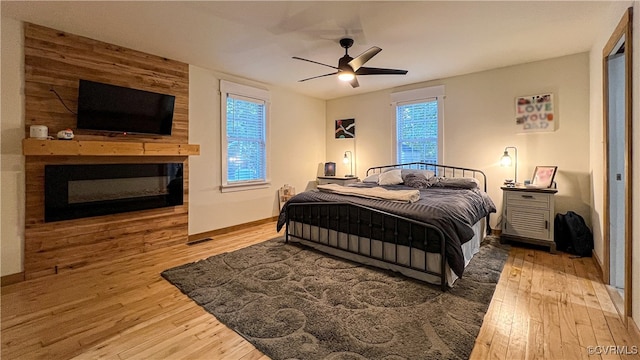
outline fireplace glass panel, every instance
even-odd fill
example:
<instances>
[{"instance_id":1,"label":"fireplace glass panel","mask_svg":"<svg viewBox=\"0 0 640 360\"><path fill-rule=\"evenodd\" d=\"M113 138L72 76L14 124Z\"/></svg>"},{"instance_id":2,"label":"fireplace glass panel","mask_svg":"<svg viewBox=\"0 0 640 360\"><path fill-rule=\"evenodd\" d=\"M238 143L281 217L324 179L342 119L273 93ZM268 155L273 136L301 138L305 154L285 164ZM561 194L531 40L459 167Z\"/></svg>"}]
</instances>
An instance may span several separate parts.
<instances>
[{"instance_id":1,"label":"fireplace glass panel","mask_svg":"<svg viewBox=\"0 0 640 360\"><path fill-rule=\"evenodd\" d=\"M71 181L68 182L68 198L69 204L98 201L103 201L152 196L163 196L168 194L167 186L170 181L168 177L137 177L135 178L111 179L81 180Z\"/></svg>"},{"instance_id":2,"label":"fireplace glass panel","mask_svg":"<svg viewBox=\"0 0 640 360\"><path fill-rule=\"evenodd\" d=\"M45 222L56 221L165 207L172 206L178 206L183 204L183 190L182 163L164 163L160 164L103 164L81 165L45 165Z\"/></svg>"}]
</instances>

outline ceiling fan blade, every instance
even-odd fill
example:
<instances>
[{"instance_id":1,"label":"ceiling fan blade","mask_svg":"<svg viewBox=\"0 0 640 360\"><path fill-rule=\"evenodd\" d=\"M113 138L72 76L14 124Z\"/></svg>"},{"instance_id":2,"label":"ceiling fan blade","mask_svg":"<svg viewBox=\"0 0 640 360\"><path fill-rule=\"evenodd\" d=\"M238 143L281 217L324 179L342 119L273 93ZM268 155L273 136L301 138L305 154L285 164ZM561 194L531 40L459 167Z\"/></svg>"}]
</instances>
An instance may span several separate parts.
<instances>
[{"instance_id":1,"label":"ceiling fan blade","mask_svg":"<svg viewBox=\"0 0 640 360\"><path fill-rule=\"evenodd\" d=\"M330 65L318 62L311 60L306 59L294 56L293 59L305 61L321 65L335 69L337 69L339 68L331 65Z\"/></svg>"},{"instance_id":2,"label":"ceiling fan blade","mask_svg":"<svg viewBox=\"0 0 640 360\"><path fill-rule=\"evenodd\" d=\"M403 75L407 74L408 70L391 69L381 68L361 67L355 72L357 76L358 75Z\"/></svg>"},{"instance_id":3,"label":"ceiling fan blade","mask_svg":"<svg viewBox=\"0 0 640 360\"><path fill-rule=\"evenodd\" d=\"M338 72L333 72L335 73L330 73L322 75L312 77L303 79L302 80L298 80L298 82L302 82L318 78L334 75L338 74Z\"/></svg>"},{"instance_id":4,"label":"ceiling fan blade","mask_svg":"<svg viewBox=\"0 0 640 360\"><path fill-rule=\"evenodd\" d=\"M352 68L355 72L374 56L382 50L381 48L374 46L364 52L353 59L348 63Z\"/></svg>"},{"instance_id":5,"label":"ceiling fan blade","mask_svg":"<svg viewBox=\"0 0 640 360\"><path fill-rule=\"evenodd\" d=\"M359 86L359 85L358 81L356 77L354 77L350 82L351 86L354 88L360 87Z\"/></svg>"}]
</instances>

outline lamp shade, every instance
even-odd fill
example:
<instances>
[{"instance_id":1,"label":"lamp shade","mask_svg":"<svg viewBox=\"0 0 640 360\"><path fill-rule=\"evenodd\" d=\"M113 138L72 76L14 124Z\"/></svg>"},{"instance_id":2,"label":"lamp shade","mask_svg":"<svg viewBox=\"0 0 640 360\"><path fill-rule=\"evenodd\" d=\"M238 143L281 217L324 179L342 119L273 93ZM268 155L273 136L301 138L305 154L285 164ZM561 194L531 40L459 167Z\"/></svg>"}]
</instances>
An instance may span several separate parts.
<instances>
[{"instance_id":1,"label":"lamp shade","mask_svg":"<svg viewBox=\"0 0 640 360\"><path fill-rule=\"evenodd\" d=\"M345 151L343 159L344 164L346 164L350 163L350 173L344 176L347 177L354 177L353 172L353 161L352 156L353 158L353 153L350 151Z\"/></svg>"},{"instance_id":2,"label":"lamp shade","mask_svg":"<svg viewBox=\"0 0 640 360\"><path fill-rule=\"evenodd\" d=\"M506 150L505 150L503 155L500 161L502 167L503 166L511 166L512 164L512 159L511 157Z\"/></svg>"},{"instance_id":3,"label":"lamp shade","mask_svg":"<svg viewBox=\"0 0 640 360\"><path fill-rule=\"evenodd\" d=\"M501 166L509 166L514 165L514 183L517 183L517 167L518 163L517 152L517 148L512 146L507 146L509 147L505 147L503 154L500 161ZM513 160L508 151L509 149L513 149L514 151L514 158Z\"/></svg>"}]
</instances>

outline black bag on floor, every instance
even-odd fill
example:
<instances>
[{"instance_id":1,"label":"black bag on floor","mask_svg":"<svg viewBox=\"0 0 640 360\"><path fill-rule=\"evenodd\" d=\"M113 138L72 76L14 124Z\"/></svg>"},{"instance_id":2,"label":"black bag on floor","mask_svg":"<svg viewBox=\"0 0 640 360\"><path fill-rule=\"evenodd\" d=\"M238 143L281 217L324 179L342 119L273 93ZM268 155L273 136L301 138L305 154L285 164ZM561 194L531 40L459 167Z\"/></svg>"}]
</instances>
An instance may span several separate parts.
<instances>
[{"instance_id":1,"label":"black bag on floor","mask_svg":"<svg viewBox=\"0 0 640 360\"><path fill-rule=\"evenodd\" d=\"M554 221L554 239L557 249L563 251L573 254L585 257L590 257L594 246L592 232L587 226L585 220L578 214L569 210L566 214L556 214Z\"/></svg>"}]
</instances>

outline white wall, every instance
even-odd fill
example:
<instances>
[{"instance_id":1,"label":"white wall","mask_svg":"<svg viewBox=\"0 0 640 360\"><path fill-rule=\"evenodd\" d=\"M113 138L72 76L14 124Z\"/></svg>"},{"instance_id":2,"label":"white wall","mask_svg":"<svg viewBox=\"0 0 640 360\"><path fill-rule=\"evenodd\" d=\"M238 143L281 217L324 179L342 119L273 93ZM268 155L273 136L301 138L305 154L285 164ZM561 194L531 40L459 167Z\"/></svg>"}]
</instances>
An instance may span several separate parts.
<instances>
[{"instance_id":1,"label":"white wall","mask_svg":"<svg viewBox=\"0 0 640 360\"><path fill-rule=\"evenodd\" d=\"M558 165L557 180L559 191L556 196L556 212L574 210L589 220L590 204L589 147L589 58L587 52L564 57L427 82L410 86L329 101L327 105L327 160L339 160L345 150L355 142L356 147L357 175L363 177L368 167L393 163L393 116L389 97L391 92L435 85L445 85L444 122L444 164L482 169L488 177L488 192L500 210L502 199L500 187L505 178L513 178L513 168L499 167L499 160L506 146L516 146L518 150L518 181L530 178L536 165ZM515 97L539 94L547 92L554 93L555 113L558 124L557 130L550 133L518 134L519 130L515 123ZM356 118L356 139L347 141L333 138L334 119ZM493 215L492 225L496 224L499 215Z\"/></svg>"},{"instance_id":2,"label":"white wall","mask_svg":"<svg viewBox=\"0 0 640 360\"><path fill-rule=\"evenodd\" d=\"M309 182L315 181L319 165L325 158L325 101L312 98L278 88L269 87L190 65L189 124L190 142L201 145L201 154L190 158L189 189L189 231L191 235L271 217L278 214L277 190L285 184L293 185L299 193L308 187ZM219 189L221 182L221 156L220 139L221 123L219 85L221 79L269 89L271 93L271 158L270 167L271 188L265 189L221 193Z\"/></svg>"},{"instance_id":3,"label":"white wall","mask_svg":"<svg viewBox=\"0 0 640 360\"><path fill-rule=\"evenodd\" d=\"M1 172L0 189L2 201L1 205L0 272L2 276L21 272L23 268L25 188L24 184L24 159L22 152L21 142L24 137L24 95L23 38L22 23L13 19L2 17L0 21L1 29L0 51L1 59L0 80L1 101L0 118L1 126L0 149Z\"/></svg>"}]
</instances>

